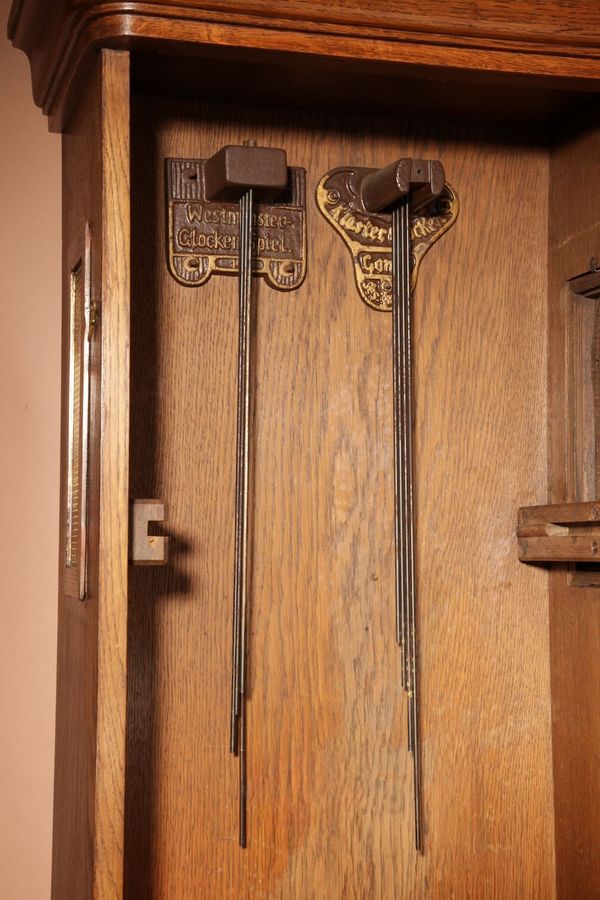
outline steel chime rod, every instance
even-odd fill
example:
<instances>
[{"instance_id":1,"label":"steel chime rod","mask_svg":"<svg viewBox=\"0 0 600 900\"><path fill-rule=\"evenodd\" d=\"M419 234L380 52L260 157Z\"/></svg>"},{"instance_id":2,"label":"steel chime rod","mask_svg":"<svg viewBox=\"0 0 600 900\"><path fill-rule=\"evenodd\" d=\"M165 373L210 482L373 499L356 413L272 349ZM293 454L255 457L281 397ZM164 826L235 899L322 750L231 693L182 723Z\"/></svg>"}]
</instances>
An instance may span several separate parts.
<instances>
[{"instance_id":1,"label":"steel chime rod","mask_svg":"<svg viewBox=\"0 0 600 900\"><path fill-rule=\"evenodd\" d=\"M404 237L406 230L405 220L408 210L407 198L402 198L392 213L392 340L393 368L393 422L395 503L394 508L395 544L395 578L397 641L401 649L401 676L403 689L408 685L407 599L406 557L407 547L406 520L407 511L406 474L405 412L406 406L406 351L405 338L406 330L404 318L405 308L404 298L410 289L410 274Z\"/></svg>"},{"instance_id":2,"label":"steel chime rod","mask_svg":"<svg viewBox=\"0 0 600 900\"><path fill-rule=\"evenodd\" d=\"M453 224L459 209L455 191L446 183L444 168L439 160L403 157L379 169L351 165L338 167L326 173L317 187L317 203L324 216L341 236L352 254L357 287L362 300L373 309L392 311L394 527L395 623L396 639L401 651L401 688L407 695L408 748L412 757L414 777L414 825L416 850L422 851L421 792L419 715L419 659L417 605L413 431L413 392L412 289L421 260L433 242ZM377 259L377 265L366 267L366 249L374 252L368 259ZM341 210L352 210L352 215L341 219ZM416 237L415 245L410 244L413 231ZM372 237L380 243L371 247Z\"/></svg>"},{"instance_id":3,"label":"steel chime rod","mask_svg":"<svg viewBox=\"0 0 600 900\"><path fill-rule=\"evenodd\" d=\"M415 846L421 851L421 824L419 718L418 695L414 507L413 480L413 440L412 338L410 217L410 196L406 195L399 200L392 210L392 294L394 442L394 481L395 485L396 585L397 635L401 649L402 685L408 695L408 745L413 758Z\"/></svg>"},{"instance_id":4,"label":"steel chime rod","mask_svg":"<svg viewBox=\"0 0 600 900\"><path fill-rule=\"evenodd\" d=\"M232 611L232 671L229 750L239 757L239 846L244 849L247 844L247 647L249 575L249 496L251 443L253 310L252 289L254 243L254 202L271 204L290 188L286 152L279 148L257 147L255 141L249 140L242 145L226 145L211 157L202 161L201 186L204 198L210 204L228 204L239 201L238 278L239 322L237 372L237 417L236 422L234 560ZM286 289L297 285L286 285Z\"/></svg>"},{"instance_id":5,"label":"steel chime rod","mask_svg":"<svg viewBox=\"0 0 600 900\"><path fill-rule=\"evenodd\" d=\"M239 755L239 842L241 847L246 847L246 808L247 786L245 698L246 684L246 645L247 623L249 450L249 441L251 398L252 259L253 227L253 192L250 188L240 198L239 259L239 333L238 356L237 424L234 569L233 606L232 689L230 746L232 753Z\"/></svg>"},{"instance_id":6,"label":"steel chime rod","mask_svg":"<svg viewBox=\"0 0 600 900\"><path fill-rule=\"evenodd\" d=\"M361 199L366 211L371 214L391 210L392 276L392 337L393 375L395 583L396 637L401 650L401 685L407 693L408 747L413 759L415 845L418 852L422 850L421 818L418 665L417 607L415 562L415 533L413 437L411 242L410 215L440 195L445 183L444 169L438 161L403 158L381 169L368 171L362 180Z\"/></svg>"}]
</instances>

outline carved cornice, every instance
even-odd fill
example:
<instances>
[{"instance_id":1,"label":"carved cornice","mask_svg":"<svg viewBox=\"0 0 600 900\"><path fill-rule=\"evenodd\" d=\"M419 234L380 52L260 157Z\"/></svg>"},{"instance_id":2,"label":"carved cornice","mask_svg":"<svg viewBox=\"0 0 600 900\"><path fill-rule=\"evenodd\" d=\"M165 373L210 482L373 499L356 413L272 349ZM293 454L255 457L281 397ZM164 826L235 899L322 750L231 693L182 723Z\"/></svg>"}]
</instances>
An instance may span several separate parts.
<instances>
[{"instance_id":1,"label":"carved cornice","mask_svg":"<svg viewBox=\"0 0 600 900\"><path fill-rule=\"evenodd\" d=\"M375 3L359 0L331 0L327 3L310 0L230 0L226 2L151 0L126 2L113 0L14 0L8 27L9 38L30 57L34 99L46 114L54 115L86 53L93 46L148 48L162 44L193 46L213 45L264 49L292 53L309 53L323 56L377 60L422 67L442 67L464 72L482 71L559 78L563 82L593 88L600 82L600 4L595 0L529 0L481 0L474 6L471 0L391 0Z\"/></svg>"}]
</instances>

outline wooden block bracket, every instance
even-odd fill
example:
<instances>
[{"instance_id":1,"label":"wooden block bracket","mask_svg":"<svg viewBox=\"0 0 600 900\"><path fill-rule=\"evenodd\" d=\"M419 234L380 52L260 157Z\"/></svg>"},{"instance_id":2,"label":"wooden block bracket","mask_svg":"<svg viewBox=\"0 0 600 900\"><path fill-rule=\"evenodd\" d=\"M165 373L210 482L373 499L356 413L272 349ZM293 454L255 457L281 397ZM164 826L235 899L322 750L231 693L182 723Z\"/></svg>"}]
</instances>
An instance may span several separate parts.
<instances>
[{"instance_id":1,"label":"wooden block bracket","mask_svg":"<svg viewBox=\"0 0 600 900\"><path fill-rule=\"evenodd\" d=\"M165 505L162 501L154 499L133 499L130 504L130 546L129 561L134 565L165 565L168 558L168 537L149 534L149 523L160 523L165 521Z\"/></svg>"},{"instance_id":2,"label":"wooden block bracket","mask_svg":"<svg viewBox=\"0 0 600 900\"><path fill-rule=\"evenodd\" d=\"M573 562L600 563L600 500L590 502L524 507L519 510L517 532L519 547L519 559L524 562L555 562L562 563Z\"/></svg>"}]
</instances>

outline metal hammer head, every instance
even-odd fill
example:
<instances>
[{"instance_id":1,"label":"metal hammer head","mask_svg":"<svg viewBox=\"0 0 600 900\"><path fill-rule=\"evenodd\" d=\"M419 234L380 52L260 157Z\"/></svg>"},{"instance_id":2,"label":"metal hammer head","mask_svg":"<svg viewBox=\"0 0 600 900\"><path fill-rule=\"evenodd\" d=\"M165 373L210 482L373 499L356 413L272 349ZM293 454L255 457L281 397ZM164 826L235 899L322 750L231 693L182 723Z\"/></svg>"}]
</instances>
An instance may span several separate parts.
<instances>
[{"instance_id":1,"label":"metal hammer head","mask_svg":"<svg viewBox=\"0 0 600 900\"><path fill-rule=\"evenodd\" d=\"M411 210L416 211L441 194L445 184L445 171L440 161L403 158L381 169L372 171L364 177L361 187L361 199L365 208L369 212L375 213L383 211L405 196L410 195Z\"/></svg>"},{"instance_id":2,"label":"metal hammer head","mask_svg":"<svg viewBox=\"0 0 600 900\"><path fill-rule=\"evenodd\" d=\"M206 200L237 201L246 190L253 189L256 193L258 200L270 201L285 190L288 184L287 158L285 150L247 145L227 145L203 163Z\"/></svg>"}]
</instances>

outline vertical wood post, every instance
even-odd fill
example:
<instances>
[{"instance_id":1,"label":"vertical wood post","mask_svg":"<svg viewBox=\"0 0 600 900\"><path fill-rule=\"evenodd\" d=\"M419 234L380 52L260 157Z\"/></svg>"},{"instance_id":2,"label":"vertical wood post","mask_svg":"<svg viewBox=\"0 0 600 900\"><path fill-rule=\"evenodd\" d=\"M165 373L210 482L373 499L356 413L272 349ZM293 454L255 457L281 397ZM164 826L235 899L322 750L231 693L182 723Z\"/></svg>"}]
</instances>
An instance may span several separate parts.
<instances>
[{"instance_id":1,"label":"vertical wood post","mask_svg":"<svg viewBox=\"0 0 600 900\"><path fill-rule=\"evenodd\" d=\"M130 196L129 171L129 56L127 52L101 50L64 132L63 145L63 364L60 582L59 601L55 780L52 897L103 900L122 897L123 887L128 530L129 414ZM68 356L70 268L82 230L88 224L91 238L91 298L97 318L90 354L89 452L87 534L87 589L84 601L67 590L70 574L65 562L68 419Z\"/></svg>"}]
</instances>

